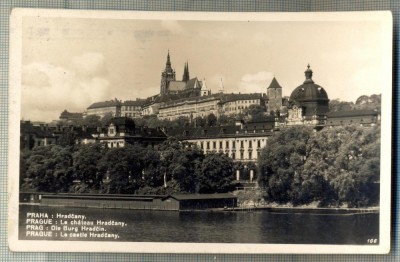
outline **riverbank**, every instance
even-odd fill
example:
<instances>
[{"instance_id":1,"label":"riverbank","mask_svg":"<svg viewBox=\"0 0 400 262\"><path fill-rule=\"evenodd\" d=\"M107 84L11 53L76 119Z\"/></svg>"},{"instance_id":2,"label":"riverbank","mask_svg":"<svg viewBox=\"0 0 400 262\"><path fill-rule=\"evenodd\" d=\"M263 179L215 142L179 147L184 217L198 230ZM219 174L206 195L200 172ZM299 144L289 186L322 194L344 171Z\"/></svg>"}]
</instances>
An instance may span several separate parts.
<instances>
[{"instance_id":1,"label":"riverbank","mask_svg":"<svg viewBox=\"0 0 400 262\"><path fill-rule=\"evenodd\" d=\"M248 212L267 211L277 213L301 213L324 214L354 214L375 213L379 213L379 207L356 208L336 207L327 207L323 208L319 207L299 207L275 206L273 207L269 206L242 206L228 209L224 209L224 211L241 212Z\"/></svg>"}]
</instances>

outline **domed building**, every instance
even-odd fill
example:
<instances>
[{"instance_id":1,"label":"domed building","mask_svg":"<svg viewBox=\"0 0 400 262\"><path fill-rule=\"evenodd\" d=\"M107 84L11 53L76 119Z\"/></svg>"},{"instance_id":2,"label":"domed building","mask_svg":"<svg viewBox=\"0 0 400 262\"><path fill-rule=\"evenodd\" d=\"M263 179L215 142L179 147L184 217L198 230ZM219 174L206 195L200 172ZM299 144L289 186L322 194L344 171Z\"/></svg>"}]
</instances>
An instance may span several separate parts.
<instances>
[{"instance_id":1,"label":"domed building","mask_svg":"<svg viewBox=\"0 0 400 262\"><path fill-rule=\"evenodd\" d=\"M314 83L312 76L313 72L310 68L309 64L305 73L306 78L303 84L294 89L290 96L288 106L288 110L287 125L326 125L326 116L329 110L329 99L327 93L324 88Z\"/></svg>"}]
</instances>

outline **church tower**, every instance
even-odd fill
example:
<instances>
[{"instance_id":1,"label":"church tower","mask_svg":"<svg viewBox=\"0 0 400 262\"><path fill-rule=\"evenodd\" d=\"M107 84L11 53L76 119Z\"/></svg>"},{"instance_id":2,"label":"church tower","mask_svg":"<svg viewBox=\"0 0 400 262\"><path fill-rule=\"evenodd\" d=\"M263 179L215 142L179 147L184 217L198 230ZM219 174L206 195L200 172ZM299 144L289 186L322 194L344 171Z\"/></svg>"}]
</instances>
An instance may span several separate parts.
<instances>
[{"instance_id":1,"label":"church tower","mask_svg":"<svg viewBox=\"0 0 400 262\"><path fill-rule=\"evenodd\" d=\"M208 88L206 84L205 78L204 78L201 84L201 96L207 96L211 94L211 92Z\"/></svg>"},{"instance_id":2,"label":"church tower","mask_svg":"<svg viewBox=\"0 0 400 262\"><path fill-rule=\"evenodd\" d=\"M275 77L274 77L269 86L267 89L268 103L267 113L270 114L273 112L275 113L281 109L282 105L282 88L277 81Z\"/></svg>"},{"instance_id":3,"label":"church tower","mask_svg":"<svg viewBox=\"0 0 400 262\"><path fill-rule=\"evenodd\" d=\"M176 79L176 74L174 70L172 69L171 64L169 52L169 49L168 51L166 65L166 66L164 70L161 75L161 79L160 92L161 95L168 93L168 86L170 81L175 81Z\"/></svg>"},{"instance_id":4,"label":"church tower","mask_svg":"<svg viewBox=\"0 0 400 262\"><path fill-rule=\"evenodd\" d=\"M220 93L224 93L224 87L222 77L220 80L218 92Z\"/></svg>"},{"instance_id":5,"label":"church tower","mask_svg":"<svg viewBox=\"0 0 400 262\"><path fill-rule=\"evenodd\" d=\"M186 62L184 68L184 72L182 77L182 81L184 82L188 82L190 79L189 71L188 62Z\"/></svg>"}]
</instances>

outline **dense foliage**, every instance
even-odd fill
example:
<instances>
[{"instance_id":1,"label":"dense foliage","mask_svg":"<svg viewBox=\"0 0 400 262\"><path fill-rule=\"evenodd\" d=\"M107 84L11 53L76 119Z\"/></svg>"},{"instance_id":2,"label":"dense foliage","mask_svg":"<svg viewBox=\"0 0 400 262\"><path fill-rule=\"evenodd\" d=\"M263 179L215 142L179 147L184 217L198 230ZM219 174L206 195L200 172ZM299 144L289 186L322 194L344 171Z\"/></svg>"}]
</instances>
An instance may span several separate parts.
<instances>
[{"instance_id":1,"label":"dense foliage","mask_svg":"<svg viewBox=\"0 0 400 262\"><path fill-rule=\"evenodd\" d=\"M372 94L374 95L366 96L368 95L363 95L358 98L355 103L353 102L341 101L337 99L330 100L329 104L330 112L344 111L355 110L373 110L380 111L381 107L381 95L379 94Z\"/></svg>"},{"instance_id":2,"label":"dense foliage","mask_svg":"<svg viewBox=\"0 0 400 262\"><path fill-rule=\"evenodd\" d=\"M377 204L379 192L380 160L380 127L363 128L355 126L328 128L315 133L311 127L298 127L287 128L275 133L268 141L267 145L263 150L259 160L260 176L260 182L266 189L265 200L282 203L303 204L318 201L322 206L346 204L350 206L365 206Z\"/></svg>"},{"instance_id":3,"label":"dense foliage","mask_svg":"<svg viewBox=\"0 0 400 262\"><path fill-rule=\"evenodd\" d=\"M221 192L228 192L234 179L233 160L221 154L210 154L206 156L196 147L187 143L181 142L173 138L169 139L158 146L146 148L140 145L128 145L122 148L106 148L101 144L96 144L65 146L53 145L37 147L30 151L22 151L20 167L21 171L22 190L31 190L43 192L103 193L132 194L208 193Z\"/></svg>"}]
</instances>

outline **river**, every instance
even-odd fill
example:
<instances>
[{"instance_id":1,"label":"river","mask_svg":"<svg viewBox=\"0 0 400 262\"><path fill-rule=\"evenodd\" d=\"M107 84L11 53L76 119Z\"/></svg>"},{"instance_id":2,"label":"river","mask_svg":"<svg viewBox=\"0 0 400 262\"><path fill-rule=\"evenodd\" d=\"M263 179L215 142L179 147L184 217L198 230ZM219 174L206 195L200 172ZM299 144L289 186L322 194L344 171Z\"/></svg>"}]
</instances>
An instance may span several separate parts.
<instances>
[{"instance_id":1,"label":"river","mask_svg":"<svg viewBox=\"0 0 400 262\"><path fill-rule=\"evenodd\" d=\"M49 240L34 236L27 236L27 231L32 231L33 226L41 223L35 220L27 221L27 213L36 214L44 214L52 219L52 224L64 222L55 219L58 214L65 215L71 214L83 216L85 221L92 221L96 226L97 220L121 222L125 223L125 227L111 226L105 226L107 233L118 235L118 239L102 239L67 237L64 233L64 238L60 237L62 230L53 232L50 240L76 240L144 242L177 242L218 243L249 243L300 244L355 244L360 245L367 244L367 239L377 239L379 234L379 213L358 214L354 213L350 214L338 212L326 214L320 213L275 212L262 210L250 212L227 212L221 211L217 212L201 211L189 212L129 210L111 209L69 208L29 206L20 206L19 239L36 239ZM70 226L74 219L66 219Z\"/></svg>"}]
</instances>

